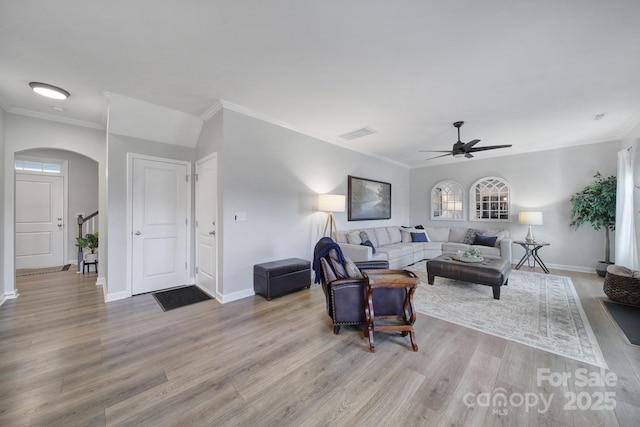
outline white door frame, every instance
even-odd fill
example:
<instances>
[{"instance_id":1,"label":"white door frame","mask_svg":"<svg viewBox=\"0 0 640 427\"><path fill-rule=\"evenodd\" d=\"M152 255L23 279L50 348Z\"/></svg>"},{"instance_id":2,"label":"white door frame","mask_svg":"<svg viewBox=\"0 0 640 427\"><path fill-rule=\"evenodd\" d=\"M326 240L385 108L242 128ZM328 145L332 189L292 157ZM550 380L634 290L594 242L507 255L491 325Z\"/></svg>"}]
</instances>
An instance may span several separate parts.
<instances>
[{"instance_id":1,"label":"white door frame","mask_svg":"<svg viewBox=\"0 0 640 427\"><path fill-rule=\"evenodd\" d=\"M218 230L220 230L218 218L219 196L216 188L216 211L213 213L215 218L216 226L215 250L215 257L213 261L215 268L215 274L214 278L215 282L215 295L211 295L220 301L221 297L219 290L219 271L218 267L219 253L219 234ZM212 153L196 161L196 173L197 173L199 165L212 159L216 159L216 174L218 170L217 153ZM199 258L198 247L199 249L198 233L197 227L194 227L194 233L196 241L195 248L196 253L195 254L196 265ZM198 206L199 200L197 196L198 195L197 182L196 183L195 194L196 214L198 211ZM196 284L197 282L198 274L195 272ZM216 181L217 183L217 176Z\"/></svg>"},{"instance_id":2,"label":"white door frame","mask_svg":"<svg viewBox=\"0 0 640 427\"><path fill-rule=\"evenodd\" d=\"M188 223L186 241L187 251L186 255L187 269L187 280L191 280L192 276L191 271L191 236L193 231L191 205L192 184L191 175L191 162L159 157L151 156L128 152L127 157L127 216L126 233L127 237L126 242L126 292L129 297L133 296L132 290L133 274L132 262L133 250L133 167L134 159L138 159L170 163L185 165L187 170L187 176L185 180L187 187L187 215Z\"/></svg>"}]
</instances>

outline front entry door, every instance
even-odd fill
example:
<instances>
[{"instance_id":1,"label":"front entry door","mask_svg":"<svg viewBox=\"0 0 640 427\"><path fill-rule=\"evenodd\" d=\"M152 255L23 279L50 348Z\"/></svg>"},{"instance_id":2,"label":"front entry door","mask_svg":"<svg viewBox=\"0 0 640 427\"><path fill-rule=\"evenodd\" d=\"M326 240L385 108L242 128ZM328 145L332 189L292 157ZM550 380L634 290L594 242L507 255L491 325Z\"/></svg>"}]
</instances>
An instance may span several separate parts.
<instances>
[{"instance_id":1,"label":"front entry door","mask_svg":"<svg viewBox=\"0 0 640 427\"><path fill-rule=\"evenodd\" d=\"M217 291L216 287L217 229L216 219L217 205L217 181L216 177L217 163L217 158L213 156L196 163L196 208L197 270L197 284L211 295L215 297Z\"/></svg>"},{"instance_id":2,"label":"front entry door","mask_svg":"<svg viewBox=\"0 0 640 427\"><path fill-rule=\"evenodd\" d=\"M15 255L16 269L59 266L64 264L63 258L64 238L65 236L63 218L65 218L63 210L63 177L56 176L16 173L15 210Z\"/></svg>"},{"instance_id":3,"label":"front entry door","mask_svg":"<svg viewBox=\"0 0 640 427\"><path fill-rule=\"evenodd\" d=\"M187 278L187 264L188 196L187 165L180 163L134 158L132 168L132 295L160 290L186 284Z\"/></svg>"}]
</instances>

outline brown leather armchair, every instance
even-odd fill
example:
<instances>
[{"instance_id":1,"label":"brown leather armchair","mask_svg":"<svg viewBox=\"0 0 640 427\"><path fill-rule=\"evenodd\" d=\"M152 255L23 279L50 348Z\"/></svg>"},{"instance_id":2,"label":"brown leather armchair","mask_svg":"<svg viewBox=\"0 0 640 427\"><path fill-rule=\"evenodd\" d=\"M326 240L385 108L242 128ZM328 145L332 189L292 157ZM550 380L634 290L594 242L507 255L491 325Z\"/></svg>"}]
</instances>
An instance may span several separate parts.
<instances>
[{"instance_id":1,"label":"brown leather armchair","mask_svg":"<svg viewBox=\"0 0 640 427\"><path fill-rule=\"evenodd\" d=\"M315 267L316 273L320 280L325 295L327 313L332 319L335 334L338 334L342 325L365 325L365 279L348 277L340 279L334 267L337 257L334 252L334 263L331 262L331 257L327 252L322 263L313 263L316 265L321 264L322 268ZM404 301L406 293L403 289L377 289L373 296L374 304L376 308L376 315L392 315L404 312ZM355 263L356 267L361 270L382 269L388 269L388 261L366 261ZM339 247L332 249L338 251Z\"/></svg>"}]
</instances>

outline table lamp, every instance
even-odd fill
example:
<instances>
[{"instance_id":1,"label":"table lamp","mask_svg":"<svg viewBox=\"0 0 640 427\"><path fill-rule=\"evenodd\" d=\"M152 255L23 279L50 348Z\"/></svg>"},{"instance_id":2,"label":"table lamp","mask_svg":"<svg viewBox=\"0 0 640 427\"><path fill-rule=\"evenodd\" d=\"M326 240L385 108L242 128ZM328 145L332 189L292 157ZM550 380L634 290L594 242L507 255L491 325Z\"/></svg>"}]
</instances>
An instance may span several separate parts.
<instances>
[{"instance_id":1,"label":"table lamp","mask_svg":"<svg viewBox=\"0 0 640 427\"><path fill-rule=\"evenodd\" d=\"M528 225L528 233L525 239L528 243L532 243L536 241L533 235L532 229L532 225L543 225L543 219L542 212L520 212L518 217L518 221L520 224L524 224Z\"/></svg>"},{"instance_id":2,"label":"table lamp","mask_svg":"<svg viewBox=\"0 0 640 427\"><path fill-rule=\"evenodd\" d=\"M329 236L335 240L335 235L337 232L334 214L332 213L337 212L345 212L345 201L346 197L343 195L321 194L323 195L319 195L318 204L318 211L328 212L327 220L324 227L323 236L326 235L327 229L329 227Z\"/></svg>"}]
</instances>

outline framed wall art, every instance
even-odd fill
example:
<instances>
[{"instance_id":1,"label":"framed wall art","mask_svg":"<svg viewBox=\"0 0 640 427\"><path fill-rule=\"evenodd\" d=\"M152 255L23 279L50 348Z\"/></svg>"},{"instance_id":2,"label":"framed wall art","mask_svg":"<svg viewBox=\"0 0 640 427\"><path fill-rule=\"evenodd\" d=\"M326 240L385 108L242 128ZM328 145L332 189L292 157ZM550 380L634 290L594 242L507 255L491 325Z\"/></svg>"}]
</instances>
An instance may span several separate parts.
<instances>
[{"instance_id":1,"label":"framed wall art","mask_svg":"<svg viewBox=\"0 0 640 427\"><path fill-rule=\"evenodd\" d=\"M373 220L382 220L391 218L391 184L384 182L357 177L352 176L348 176L348 221Z\"/></svg>"}]
</instances>

